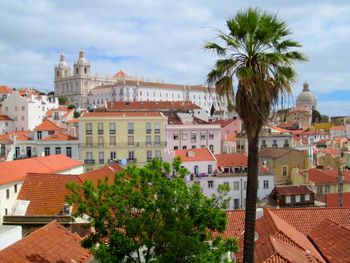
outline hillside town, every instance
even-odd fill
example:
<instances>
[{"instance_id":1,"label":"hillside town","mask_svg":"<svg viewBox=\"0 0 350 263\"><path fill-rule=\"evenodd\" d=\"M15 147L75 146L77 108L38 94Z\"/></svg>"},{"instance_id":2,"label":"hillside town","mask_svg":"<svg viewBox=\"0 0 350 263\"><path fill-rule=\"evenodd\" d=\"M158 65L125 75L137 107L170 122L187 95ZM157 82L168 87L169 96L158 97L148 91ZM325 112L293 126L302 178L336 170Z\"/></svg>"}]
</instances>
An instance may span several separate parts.
<instances>
[{"instance_id":1,"label":"hillside town","mask_svg":"<svg viewBox=\"0 0 350 263\"><path fill-rule=\"evenodd\" d=\"M65 184L71 182L81 184L90 179L95 184L107 177L111 184L116 173L124 170L129 166L143 167L155 158L170 163L176 158L180 158L182 167L190 171L185 178L188 185L198 184L203 194L209 197L218 193L219 185L229 185L227 208L228 224L223 236L241 237L244 226L244 214L246 198L248 160L248 139L240 117L234 112L229 112L225 101L210 87L199 85L186 85L147 81L133 77L120 70L110 77L99 77L91 75L91 66L82 49L72 71L63 54L55 68L54 91L47 94L28 88L16 88L6 85L0 86L0 158L0 258L2 262L20 262L29 257L55 261L59 259L65 262L90 262L93 258L91 252L81 247L80 243L86 234L88 219L74 217L74 208L67 203L66 198L70 193ZM297 97L294 107L272 112L269 120L259 134L259 159L256 231L259 236L255 246L255 262L321 262L348 262L350 258L347 248L347 236L350 232L350 116L332 117L322 122L314 117L317 107L317 99L312 92L312 83L305 82L302 91ZM238 261L243 257L240 251L234 256ZM329 243L337 249L331 251Z\"/></svg>"}]
</instances>

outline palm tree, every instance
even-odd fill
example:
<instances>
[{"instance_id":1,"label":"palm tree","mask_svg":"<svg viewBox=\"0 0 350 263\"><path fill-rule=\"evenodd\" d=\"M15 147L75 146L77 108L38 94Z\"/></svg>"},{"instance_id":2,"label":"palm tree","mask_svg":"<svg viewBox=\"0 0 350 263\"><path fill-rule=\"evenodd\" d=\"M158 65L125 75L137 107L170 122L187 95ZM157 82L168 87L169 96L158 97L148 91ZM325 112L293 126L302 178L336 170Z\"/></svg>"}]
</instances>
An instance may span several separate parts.
<instances>
[{"instance_id":1,"label":"palm tree","mask_svg":"<svg viewBox=\"0 0 350 263\"><path fill-rule=\"evenodd\" d=\"M291 33L286 24L275 15L256 9L250 8L239 12L231 19L227 20L226 24L229 32L227 34L219 30L218 37L223 44L207 42L203 48L214 51L219 57L212 70L208 73L207 78L209 85L214 85L219 96L227 98L228 104L232 109L231 100L235 104L234 108L242 120L248 140L248 174L246 198L245 230L244 235L244 262L254 262L254 243L258 177L258 151L259 133L266 122L272 109L280 99L291 93L291 84L295 82L296 73L292 66L294 62L306 60L305 56L294 49L302 46L299 43L288 38ZM237 79L237 89L233 88L233 78Z\"/></svg>"}]
</instances>

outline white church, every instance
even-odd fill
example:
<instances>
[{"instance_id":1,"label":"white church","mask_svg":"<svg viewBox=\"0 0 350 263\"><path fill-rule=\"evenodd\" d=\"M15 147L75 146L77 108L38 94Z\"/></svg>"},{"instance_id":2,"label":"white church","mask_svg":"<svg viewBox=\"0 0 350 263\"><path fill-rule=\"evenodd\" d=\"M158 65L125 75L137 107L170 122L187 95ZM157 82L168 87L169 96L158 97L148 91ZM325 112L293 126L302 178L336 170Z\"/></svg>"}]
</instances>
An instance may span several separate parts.
<instances>
[{"instance_id":1,"label":"white church","mask_svg":"<svg viewBox=\"0 0 350 263\"><path fill-rule=\"evenodd\" d=\"M214 88L210 88L203 85L189 85L171 84L157 81L153 82L129 76L121 70L111 77L105 77L93 76L91 73L91 66L85 57L85 52L80 50L78 59L73 67L73 72L67 63L63 54L60 57L60 61L55 68L55 76L54 80L55 86L55 97L64 96L68 98L70 102L81 108L87 108L100 107L111 101L191 101L205 110L209 113L213 105L217 111L225 111L227 103L224 99L219 99Z\"/></svg>"}]
</instances>

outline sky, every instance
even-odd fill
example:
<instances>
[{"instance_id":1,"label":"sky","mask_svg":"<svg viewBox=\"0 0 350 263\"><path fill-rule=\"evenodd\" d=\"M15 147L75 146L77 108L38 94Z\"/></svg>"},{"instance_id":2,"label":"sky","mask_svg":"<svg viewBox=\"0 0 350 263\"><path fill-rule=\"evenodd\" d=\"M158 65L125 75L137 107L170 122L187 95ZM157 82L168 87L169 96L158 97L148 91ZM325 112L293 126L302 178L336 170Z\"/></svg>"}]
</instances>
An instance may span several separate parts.
<instances>
[{"instance_id":1,"label":"sky","mask_svg":"<svg viewBox=\"0 0 350 263\"><path fill-rule=\"evenodd\" d=\"M308 82L311 90L318 100L318 110L323 114L334 115L350 115L350 71L348 65L350 58L350 1L346 0L329 1L315 0L306 1L276 0L249 1L245 0L178 0L174 1L166 0L101 0L97 1L77 0L0 0L0 84L16 87L33 87L43 91L53 90L54 67L59 62L59 56L63 51L70 66L77 60L80 49L84 49L93 73L101 76L112 75L121 69L129 75L141 77L147 80L161 80L168 83L186 84L204 84L208 73L217 58L214 54L203 50L203 46L206 41L217 41L217 30L226 31L226 20L234 16L237 11L251 7L257 7L276 14L287 23L292 33L291 38L299 42L304 46L299 50L308 56L308 62L294 65L299 76L293 88L292 104L301 90L304 80Z\"/></svg>"}]
</instances>

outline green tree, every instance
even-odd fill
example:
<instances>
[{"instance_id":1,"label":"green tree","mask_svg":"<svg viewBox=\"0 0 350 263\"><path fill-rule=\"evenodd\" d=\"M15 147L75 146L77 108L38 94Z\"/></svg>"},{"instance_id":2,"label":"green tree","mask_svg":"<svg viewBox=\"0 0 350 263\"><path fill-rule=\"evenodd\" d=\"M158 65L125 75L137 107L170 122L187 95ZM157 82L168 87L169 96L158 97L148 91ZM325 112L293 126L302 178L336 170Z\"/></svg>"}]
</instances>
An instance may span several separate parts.
<instances>
[{"instance_id":1,"label":"green tree","mask_svg":"<svg viewBox=\"0 0 350 263\"><path fill-rule=\"evenodd\" d=\"M76 106L73 104L69 104L68 107L68 109L76 109Z\"/></svg>"},{"instance_id":2,"label":"green tree","mask_svg":"<svg viewBox=\"0 0 350 263\"><path fill-rule=\"evenodd\" d=\"M243 122L248 139L248 176L247 187L244 244L244 262L254 262L254 241L257 194L258 156L258 146L259 134L272 109L278 103L280 95L285 96L291 92L291 84L295 82L296 74L292 66L294 62L307 60L302 54L294 50L302 45L288 37L291 33L286 24L275 15L256 9L249 8L238 13L226 22L228 33L219 31L218 37L221 43L207 42L203 48L214 51L219 57L214 66L207 76L207 80L210 85L214 85L218 94L228 99L229 105L231 100L235 103L235 109ZM233 81L234 77L238 81L237 89L233 89Z\"/></svg>"},{"instance_id":3,"label":"green tree","mask_svg":"<svg viewBox=\"0 0 350 263\"><path fill-rule=\"evenodd\" d=\"M96 188L89 180L81 185L72 183L67 186L73 193L67 202L77 205L77 215L88 215L96 231L84 241L83 246L91 248L95 257L102 262L153 262L220 262L226 251L237 251L237 243L236 239L223 240L212 233L224 231L226 226L226 213L221 209L223 204L227 202L225 195L229 189L227 186L220 186L220 191L218 195L212 198L205 197L197 184L189 188L184 179L187 170L180 167L180 160L175 160L172 166L155 159L143 168L129 167L123 172L116 174L114 183L110 185L106 181L98 183ZM206 240L213 240L212 245Z\"/></svg>"},{"instance_id":4,"label":"green tree","mask_svg":"<svg viewBox=\"0 0 350 263\"><path fill-rule=\"evenodd\" d=\"M312 112L312 123L320 122L321 116L320 112L315 109L313 109Z\"/></svg>"},{"instance_id":5,"label":"green tree","mask_svg":"<svg viewBox=\"0 0 350 263\"><path fill-rule=\"evenodd\" d=\"M58 97L59 105L65 105L68 100L68 98L63 96L59 96L61 97Z\"/></svg>"}]
</instances>

